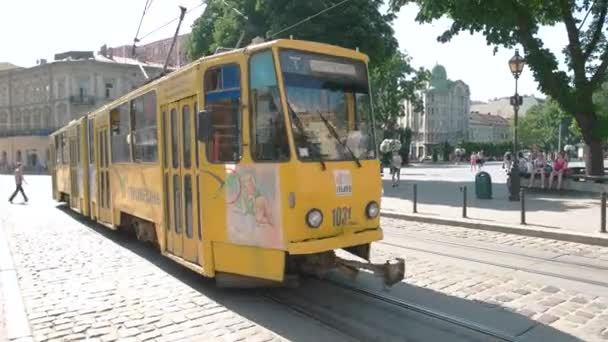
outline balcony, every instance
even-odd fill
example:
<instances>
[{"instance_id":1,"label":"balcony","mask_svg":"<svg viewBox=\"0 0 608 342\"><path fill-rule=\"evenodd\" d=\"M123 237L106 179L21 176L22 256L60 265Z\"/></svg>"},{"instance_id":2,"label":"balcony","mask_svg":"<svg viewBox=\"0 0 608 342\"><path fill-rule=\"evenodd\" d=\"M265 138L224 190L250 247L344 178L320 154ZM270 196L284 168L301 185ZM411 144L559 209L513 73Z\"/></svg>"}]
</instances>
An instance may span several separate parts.
<instances>
[{"instance_id":1,"label":"balcony","mask_svg":"<svg viewBox=\"0 0 608 342\"><path fill-rule=\"evenodd\" d=\"M86 105L91 106L95 104L95 98L94 96L86 95L73 95L69 96L70 104L75 105Z\"/></svg>"}]
</instances>

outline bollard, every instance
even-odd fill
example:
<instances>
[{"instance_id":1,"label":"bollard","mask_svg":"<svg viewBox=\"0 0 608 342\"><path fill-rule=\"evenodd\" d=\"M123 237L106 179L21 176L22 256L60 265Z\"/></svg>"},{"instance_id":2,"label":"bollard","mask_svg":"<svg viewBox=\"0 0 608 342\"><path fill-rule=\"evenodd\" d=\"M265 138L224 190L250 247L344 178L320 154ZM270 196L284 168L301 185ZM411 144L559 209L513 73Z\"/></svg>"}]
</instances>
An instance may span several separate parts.
<instances>
[{"instance_id":1,"label":"bollard","mask_svg":"<svg viewBox=\"0 0 608 342\"><path fill-rule=\"evenodd\" d=\"M520 192L521 210L521 216L520 220L522 225L525 225L526 223L525 208L525 190L522 188L520 188Z\"/></svg>"},{"instance_id":2,"label":"bollard","mask_svg":"<svg viewBox=\"0 0 608 342\"><path fill-rule=\"evenodd\" d=\"M417 213L417 184L413 184L413 213Z\"/></svg>"},{"instance_id":3,"label":"bollard","mask_svg":"<svg viewBox=\"0 0 608 342\"><path fill-rule=\"evenodd\" d=\"M465 218L467 217L467 188L468 187L464 186L460 188L463 193L463 202L462 217Z\"/></svg>"},{"instance_id":4,"label":"bollard","mask_svg":"<svg viewBox=\"0 0 608 342\"><path fill-rule=\"evenodd\" d=\"M606 192L602 192L601 203L601 227L600 232L602 233L606 233L606 204L607 196Z\"/></svg>"}]
</instances>

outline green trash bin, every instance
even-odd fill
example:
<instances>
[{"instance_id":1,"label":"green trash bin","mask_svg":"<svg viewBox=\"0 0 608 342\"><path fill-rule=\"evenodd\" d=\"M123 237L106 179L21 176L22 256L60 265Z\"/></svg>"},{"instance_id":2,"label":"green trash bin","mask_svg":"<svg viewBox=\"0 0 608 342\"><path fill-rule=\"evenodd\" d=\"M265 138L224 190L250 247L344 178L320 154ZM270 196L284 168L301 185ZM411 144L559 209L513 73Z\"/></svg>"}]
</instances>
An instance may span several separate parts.
<instances>
[{"instance_id":1,"label":"green trash bin","mask_svg":"<svg viewBox=\"0 0 608 342\"><path fill-rule=\"evenodd\" d=\"M475 181L476 196L480 199L492 199L492 185L491 176L487 172L481 171L476 174Z\"/></svg>"}]
</instances>

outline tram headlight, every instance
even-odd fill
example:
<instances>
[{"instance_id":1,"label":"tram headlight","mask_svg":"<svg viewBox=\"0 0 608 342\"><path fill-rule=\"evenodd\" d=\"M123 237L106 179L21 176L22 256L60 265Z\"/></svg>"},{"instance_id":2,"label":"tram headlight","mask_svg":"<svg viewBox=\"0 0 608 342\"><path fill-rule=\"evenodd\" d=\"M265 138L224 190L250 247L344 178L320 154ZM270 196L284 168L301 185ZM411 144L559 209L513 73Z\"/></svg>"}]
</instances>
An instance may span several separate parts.
<instances>
[{"instance_id":1,"label":"tram headlight","mask_svg":"<svg viewBox=\"0 0 608 342\"><path fill-rule=\"evenodd\" d=\"M317 228L322 224L323 220L323 215L321 211L317 209L311 209L306 215L306 223L312 228Z\"/></svg>"},{"instance_id":2,"label":"tram headlight","mask_svg":"<svg viewBox=\"0 0 608 342\"><path fill-rule=\"evenodd\" d=\"M366 214L368 218L372 219L376 218L379 214L380 211L378 203L377 203L374 201L370 202L369 202L366 207Z\"/></svg>"}]
</instances>

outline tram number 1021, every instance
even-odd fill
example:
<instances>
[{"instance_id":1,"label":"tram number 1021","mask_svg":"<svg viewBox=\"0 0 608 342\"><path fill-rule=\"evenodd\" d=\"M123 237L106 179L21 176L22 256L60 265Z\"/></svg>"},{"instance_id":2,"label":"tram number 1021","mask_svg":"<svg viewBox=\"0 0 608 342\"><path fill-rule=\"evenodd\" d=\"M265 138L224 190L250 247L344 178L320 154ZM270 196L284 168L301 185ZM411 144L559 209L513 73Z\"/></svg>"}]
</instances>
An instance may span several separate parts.
<instances>
[{"instance_id":1,"label":"tram number 1021","mask_svg":"<svg viewBox=\"0 0 608 342\"><path fill-rule=\"evenodd\" d=\"M351 219L351 214L352 210L351 207L337 207L339 208L334 208L332 211L332 219L333 225L334 227L341 226L345 225L349 223Z\"/></svg>"}]
</instances>

